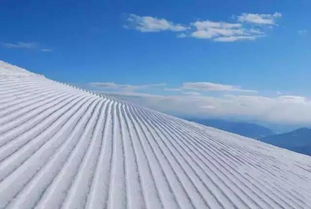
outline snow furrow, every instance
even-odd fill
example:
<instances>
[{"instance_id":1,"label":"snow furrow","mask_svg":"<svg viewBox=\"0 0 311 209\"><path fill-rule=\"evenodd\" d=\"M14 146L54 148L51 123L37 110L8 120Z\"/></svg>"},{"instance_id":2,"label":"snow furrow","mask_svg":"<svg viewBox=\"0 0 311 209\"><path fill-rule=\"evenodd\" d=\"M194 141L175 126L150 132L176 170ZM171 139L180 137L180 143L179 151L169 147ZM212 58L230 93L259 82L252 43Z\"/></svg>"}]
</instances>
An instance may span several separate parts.
<instances>
[{"instance_id":1,"label":"snow furrow","mask_svg":"<svg viewBox=\"0 0 311 209\"><path fill-rule=\"evenodd\" d=\"M208 180L209 179L207 183L202 179L206 174L202 168L201 164L196 163L200 159L194 159L192 155L190 153L192 152L187 151L187 144L182 143L183 136L177 134L177 136L170 128L170 131L167 131L167 127L163 126L160 121L154 120L152 120L151 124L152 123L153 127L157 127L157 131L161 134L166 138L170 138L173 140L167 140L168 142L172 144L174 140L175 145L175 149L174 153L178 153L178 156L180 156L181 160L184 161L181 165L190 167L190 169L187 169L189 173L193 172L196 177L199 181L198 182L198 186L202 188L200 189L201 193L205 190L207 190L210 195L214 195L211 191L208 185L213 184L215 185L215 182L211 176L207 175ZM206 169L211 169L209 165ZM214 170L210 173L213 174ZM216 199L215 195L214 198ZM201 173L201 175L198 174ZM224 194L224 192L221 193Z\"/></svg>"},{"instance_id":2,"label":"snow furrow","mask_svg":"<svg viewBox=\"0 0 311 209\"><path fill-rule=\"evenodd\" d=\"M178 146L178 142L176 143L172 143L174 142L176 137L180 139L180 137L175 135L169 135L171 134L165 135L165 133L164 132L166 128L162 123L162 127L158 129L154 129L159 131L160 133L164 135L167 140L162 140L165 145L164 147L171 147L175 150L173 151L170 150L170 153L175 153L175 160L178 155L180 157L179 160L176 160L176 163L180 165L180 166L183 170L183 173L187 173L189 174L193 173L193 176L188 176L197 179L196 181L191 180L192 182L191 183L195 186L195 190L199 191L197 187L201 187L200 192L196 192L200 195L202 192L202 194L207 193L208 195L213 197L214 198L209 201L216 201L212 204L217 205L222 208L224 207L223 203L221 203L226 201L224 201L220 202L218 197L212 192L211 191L209 187L214 186L216 186L215 182L208 175L208 181L206 184L202 179L201 175L198 174L199 171L193 167L193 162L189 163L185 158L185 157L188 153L186 152L185 154L181 154L180 150ZM189 168L187 172L185 171L182 165L189 165L190 169ZM157 122L155 118L151 123L153 123L152 127L157 127L157 124L156 124L152 122ZM183 163L179 163L179 161L184 161ZM184 147L180 146L181 150ZM193 192L189 193L193 195ZM222 191L222 195L224 194ZM160 135L159 138L161 139ZM234 207L234 205L231 206ZM211 186L206 186L209 185ZM221 199L224 200L226 199Z\"/></svg>"},{"instance_id":3,"label":"snow furrow","mask_svg":"<svg viewBox=\"0 0 311 209\"><path fill-rule=\"evenodd\" d=\"M150 153L153 159L152 166L157 173L155 173L161 177L156 177L156 180L163 185L158 186L163 189L166 184L168 188L167 194L163 193L163 199L166 200L169 195L171 196L170 200L163 202L163 204L169 204L171 205L170 208L193 208L193 204L187 193L186 193L182 184L180 184L180 180L177 176L172 166L169 162L167 156L163 152L159 146L154 140L154 136L149 131L143 122L134 114L129 110L133 117L135 122L134 123L140 129L145 142L146 142L146 149L148 149L147 153ZM183 201L183 205L181 206L176 197L176 192L181 196ZM160 181L160 178L163 177L163 181ZM169 181L170 177L173 180ZM175 203L173 206L171 204ZM173 191L175 188L175 192Z\"/></svg>"},{"instance_id":4,"label":"snow furrow","mask_svg":"<svg viewBox=\"0 0 311 209\"><path fill-rule=\"evenodd\" d=\"M83 122L79 128L73 136L69 138L71 144L71 148L65 147L65 145L61 151L67 152L67 157L62 159L66 159L65 163L53 181L46 190L44 195L38 204L36 208L45 208L45 205L49 205L52 208L60 208L66 198L70 188L77 174L79 167L90 142L89 138L92 130L95 124L95 119L97 116L93 113L98 111L101 104L101 101L96 100L91 106L87 115L88 117ZM81 140L84 136L88 140Z\"/></svg>"},{"instance_id":5,"label":"snow furrow","mask_svg":"<svg viewBox=\"0 0 311 209\"><path fill-rule=\"evenodd\" d=\"M112 110L114 106L113 102L109 101L109 105L107 107L105 111L105 124L102 130L102 135L101 144L102 142L100 153L96 167L92 184L90 190L86 205L86 208L90 209L95 208L107 208L107 204L109 184L111 166L112 150Z\"/></svg>"},{"instance_id":6,"label":"snow furrow","mask_svg":"<svg viewBox=\"0 0 311 209\"><path fill-rule=\"evenodd\" d=\"M221 154L219 153L214 153L218 151L217 149L212 149L215 147L206 146L202 146L202 144L200 144L200 140L190 140L194 137L185 133L181 133L181 136L186 135L189 141L188 145L189 145L193 146L189 149L196 150L198 150L196 151L202 155L197 156L201 159L202 165L206 166L206 169L211 168L212 168L212 164L216 168L220 169L220 172L211 172L209 173L222 174L227 174L226 178L231 180L231 184L234 184L234 189L240 187L236 185L240 185L245 187L242 190L250 190L248 191L252 193L252 202L256 205L254 206L260 207L257 205L265 205L265 207L271 207L271 205L265 201L265 200L260 197L258 197L256 192L253 191L252 187L246 186L245 181L241 181L238 178L236 183L233 183L233 180L236 180L235 175L232 171L234 171L234 170L231 166L230 170L223 166L227 163L221 158ZM208 165L205 163L207 162L211 163ZM215 158L214 155L220 157ZM257 196L256 200L253 198ZM241 192L242 194L245 192ZM260 201L260 203L256 202ZM218 164L213 164L216 163Z\"/></svg>"},{"instance_id":7,"label":"snow furrow","mask_svg":"<svg viewBox=\"0 0 311 209\"><path fill-rule=\"evenodd\" d=\"M101 114L97 114L96 122L95 123L88 139L86 139L90 141L84 157L81 161L80 168L79 166L79 171L75 177L69 192L68 193L66 200L62 206L62 208L84 208L86 204L87 196L89 192L92 173L95 167L95 161L98 155L99 149L98 145L101 139L99 136L103 123L103 118L106 115ZM103 102L99 110L100 111L106 107L107 101ZM78 193L77 191L82 191Z\"/></svg>"},{"instance_id":8,"label":"snow furrow","mask_svg":"<svg viewBox=\"0 0 311 209\"><path fill-rule=\"evenodd\" d=\"M311 158L234 134L190 122L119 100L107 95L98 95L88 91L54 81L0 61L0 209L85 209L251 209L309 209L311 204Z\"/></svg>"},{"instance_id":9,"label":"snow furrow","mask_svg":"<svg viewBox=\"0 0 311 209\"><path fill-rule=\"evenodd\" d=\"M25 143L27 143L18 150L16 150L4 160L0 164L0 170L1 176L0 174L1 179L3 179L3 175L12 169L15 169L19 167L14 165L18 164L20 165L25 161L29 158L29 157L34 156L35 152L39 151L42 146L43 146L52 138L56 135L58 130L62 130L62 126L64 125L64 121L60 119L64 119L63 115L62 115L57 118L56 117L55 123L54 123L42 132L38 132L40 133L37 137L31 138L27 138L27 136L25 136L27 140L26 141ZM73 115L73 110L77 109L75 108L71 108L73 109L69 111L65 114L71 114L68 119ZM18 149L15 143L9 143L12 144L13 148ZM56 142L56 139L55 141L52 142ZM23 140L23 138L20 139Z\"/></svg>"},{"instance_id":10,"label":"snow furrow","mask_svg":"<svg viewBox=\"0 0 311 209\"><path fill-rule=\"evenodd\" d=\"M51 120L44 120L32 129L31 130L27 130L21 134L17 137L12 138L8 143L4 144L0 147L0 163L5 158L13 154L17 150L21 147L24 148L26 144L27 146L31 140L36 138L41 135L44 135L46 132L52 130L48 127L55 125L55 122L65 114L67 110L71 110L69 109L75 106L72 104L65 108L59 108L55 110L54 114L51 114ZM70 101L70 103L73 103L79 98L75 98L75 99ZM45 139L50 137L44 136ZM55 132L59 129L54 129Z\"/></svg>"},{"instance_id":11,"label":"snow furrow","mask_svg":"<svg viewBox=\"0 0 311 209\"><path fill-rule=\"evenodd\" d=\"M27 207L31 208L40 200L42 196L58 173L66 161L67 157L70 153L69 148L74 145L75 141L73 139L77 136L76 130L80 129L79 122L84 120L82 116L87 112L90 106L91 101L84 103L88 106L83 107L79 106L77 113L81 113L83 114L73 114L70 120L72 123L67 124L61 128L62 132L58 132L53 138L57 140L50 140L41 148L33 155L31 161L36 161L39 156L45 164L39 165L41 167L39 171L33 177L28 183L24 190L19 193L19 197L15 197L18 201L13 202L13 205L17 204L24 205L25 209L27 205ZM62 141L63 138L67 139L66 141ZM28 198L29 196L33 196L33 198Z\"/></svg>"},{"instance_id":12,"label":"snow furrow","mask_svg":"<svg viewBox=\"0 0 311 209\"><path fill-rule=\"evenodd\" d=\"M132 126L134 132L137 138L134 142L134 147L137 147L138 161L138 167L142 167L142 170L140 171L141 179L143 190L145 194L146 208L151 209L160 209L165 208L165 202L167 205L167 207L170 206L174 207L174 202L171 196L173 195L168 192L168 186L164 184L161 188L163 194L167 194L161 199L158 183L159 185L159 181L163 181L162 177L156 178L151 166L149 154L148 156L148 151L142 142L144 138L132 114L130 114L127 110L127 114L130 121L129 122Z\"/></svg>"}]
</instances>

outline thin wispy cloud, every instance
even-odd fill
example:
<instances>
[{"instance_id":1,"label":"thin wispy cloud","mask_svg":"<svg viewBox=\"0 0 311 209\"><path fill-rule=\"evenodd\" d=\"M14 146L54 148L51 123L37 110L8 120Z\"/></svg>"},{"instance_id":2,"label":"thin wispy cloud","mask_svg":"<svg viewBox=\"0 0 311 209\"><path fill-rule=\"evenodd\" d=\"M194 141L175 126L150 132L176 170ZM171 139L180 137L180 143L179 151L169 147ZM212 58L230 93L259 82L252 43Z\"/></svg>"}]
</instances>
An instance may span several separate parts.
<instances>
[{"instance_id":1,"label":"thin wispy cloud","mask_svg":"<svg viewBox=\"0 0 311 209\"><path fill-rule=\"evenodd\" d=\"M244 89L235 86L222 84L209 82L186 82L182 84L182 89L187 89L201 91L213 91L232 92L238 92L253 93L257 93L257 91L253 90Z\"/></svg>"},{"instance_id":2,"label":"thin wispy cloud","mask_svg":"<svg viewBox=\"0 0 311 209\"><path fill-rule=\"evenodd\" d=\"M177 32L176 36L179 38L187 38L206 39L211 40L217 42L233 42L245 40L248 41L255 40L262 37L266 36L266 29L271 29L276 23L277 19L281 18L282 14L277 12L273 14L257 14L245 13L235 18L235 20L231 22L222 21L200 20L188 23L189 24L179 24L172 21L167 20L163 18L159 18L148 16L140 16L132 14L128 17L127 21L126 28L133 29L142 32L155 32L168 31Z\"/></svg>"},{"instance_id":3,"label":"thin wispy cloud","mask_svg":"<svg viewBox=\"0 0 311 209\"><path fill-rule=\"evenodd\" d=\"M42 49L40 49L40 51L45 52L52 52L53 50L52 49L44 48Z\"/></svg>"},{"instance_id":4,"label":"thin wispy cloud","mask_svg":"<svg viewBox=\"0 0 311 209\"><path fill-rule=\"evenodd\" d=\"M23 49L36 50L44 52L51 52L54 50L47 48L42 48L39 43L33 42L16 42L14 43L5 42L1 43L2 47L8 48L11 49Z\"/></svg>"},{"instance_id":5,"label":"thin wispy cloud","mask_svg":"<svg viewBox=\"0 0 311 209\"><path fill-rule=\"evenodd\" d=\"M25 49L34 49L38 47L38 44L34 42L23 42L9 43L5 42L7 43L2 43L3 46L7 48L15 48L20 49L18 48Z\"/></svg>"},{"instance_id":6,"label":"thin wispy cloud","mask_svg":"<svg viewBox=\"0 0 311 209\"><path fill-rule=\"evenodd\" d=\"M278 12L273 13L275 14L258 14L248 13L244 13L240 16L238 16L238 21L244 23L258 24L267 25L275 25L277 20L277 19L282 17L282 14Z\"/></svg>"},{"instance_id":7,"label":"thin wispy cloud","mask_svg":"<svg viewBox=\"0 0 311 209\"><path fill-rule=\"evenodd\" d=\"M100 90L121 91L119 92L131 92L139 90L154 88L163 87L167 85L163 83L152 84L136 85L124 84L120 84L112 82L92 82L88 84L90 86Z\"/></svg>"},{"instance_id":8,"label":"thin wispy cloud","mask_svg":"<svg viewBox=\"0 0 311 209\"><path fill-rule=\"evenodd\" d=\"M94 88L98 90L114 91L123 92L132 92L136 91L152 89L156 88L164 92L177 92L181 94L198 95L202 93L211 92L225 92L248 93L257 93L257 91L255 90L244 89L240 87L226 84L215 83L211 82L183 82L180 86L174 87L168 87L167 84L163 83L147 84L139 85L125 84L121 84L113 82L92 82L87 85Z\"/></svg>"},{"instance_id":9,"label":"thin wispy cloud","mask_svg":"<svg viewBox=\"0 0 311 209\"><path fill-rule=\"evenodd\" d=\"M246 34L248 35L236 36L221 36L213 39L214 41L219 42L233 42L245 40L250 40L248 41L256 40L258 38L263 37L258 35Z\"/></svg>"}]
</instances>

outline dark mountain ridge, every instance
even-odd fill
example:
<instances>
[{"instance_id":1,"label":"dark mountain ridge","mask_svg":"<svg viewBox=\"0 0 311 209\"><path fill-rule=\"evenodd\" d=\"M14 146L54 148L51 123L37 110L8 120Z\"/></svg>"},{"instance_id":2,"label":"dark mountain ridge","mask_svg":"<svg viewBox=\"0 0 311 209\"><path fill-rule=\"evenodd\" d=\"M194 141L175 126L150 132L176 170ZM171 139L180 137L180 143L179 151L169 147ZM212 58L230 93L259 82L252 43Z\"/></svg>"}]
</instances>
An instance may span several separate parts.
<instances>
[{"instance_id":1,"label":"dark mountain ridge","mask_svg":"<svg viewBox=\"0 0 311 209\"><path fill-rule=\"evenodd\" d=\"M304 154L309 155L311 155L311 129L309 128L301 128L290 132L281 134L273 135L261 138L259 139L262 141L271 144L294 151Z\"/></svg>"}]
</instances>

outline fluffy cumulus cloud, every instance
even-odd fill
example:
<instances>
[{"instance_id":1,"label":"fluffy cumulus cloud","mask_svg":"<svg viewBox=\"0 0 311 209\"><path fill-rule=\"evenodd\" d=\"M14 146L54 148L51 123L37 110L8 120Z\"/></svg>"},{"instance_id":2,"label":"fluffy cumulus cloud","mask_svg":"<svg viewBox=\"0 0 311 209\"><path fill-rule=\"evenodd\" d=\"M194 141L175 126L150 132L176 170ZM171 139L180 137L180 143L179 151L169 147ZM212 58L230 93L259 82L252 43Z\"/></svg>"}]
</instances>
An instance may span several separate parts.
<instances>
[{"instance_id":1,"label":"fluffy cumulus cloud","mask_svg":"<svg viewBox=\"0 0 311 209\"><path fill-rule=\"evenodd\" d=\"M271 14L257 14L245 13L235 18L235 20L231 22L219 21L204 20L200 20L183 25L174 23L165 19L161 18L161 19L153 17L147 16L140 16L132 14L127 18L128 24L125 26L128 28L135 29L141 32L151 32L170 31L177 32L177 38L185 38L208 39L217 42L232 42L244 40L255 40L266 35L266 30L272 28L270 27L276 25L276 20L282 16L281 13L277 13Z\"/></svg>"},{"instance_id":2,"label":"fluffy cumulus cloud","mask_svg":"<svg viewBox=\"0 0 311 209\"><path fill-rule=\"evenodd\" d=\"M254 24L271 25L277 24L276 23L276 21L277 19L282 17L282 14L277 12L273 13L275 14L260 14L244 13L240 16L238 17L238 21L241 22L249 23Z\"/></svg>"},{"instance_id":3,"label":"fluffy cumulus cloud","mask_svg":"<svg viewBox=\"0 0 311 209\"><path fill-rule=\"evenodd\" d=\"M176 24L165 19L148 16L139 16L134 14L130 14L127 20L128 22L129 23L125 27L132 28L133 28L141 32L151 32L170 31L174 31L176 32L188 30L186 29L188 28L180 24Z\"/></svg>"},{"instance_id":4,"label":"fluffy cumulus cloud","mask_svg":"<svg viewBox=\"0 0 311 209\"><path fill-rule=\"evenodd\" d=\"M200 38L211 38L219 36L231 36L240 35L244 34L244 32L241 24L235 24L223 22L214 22L210 21L206 20L208 21L197 21L191 24L197 29L192 34L193 37Z\"/></svg>"}]
</instances>

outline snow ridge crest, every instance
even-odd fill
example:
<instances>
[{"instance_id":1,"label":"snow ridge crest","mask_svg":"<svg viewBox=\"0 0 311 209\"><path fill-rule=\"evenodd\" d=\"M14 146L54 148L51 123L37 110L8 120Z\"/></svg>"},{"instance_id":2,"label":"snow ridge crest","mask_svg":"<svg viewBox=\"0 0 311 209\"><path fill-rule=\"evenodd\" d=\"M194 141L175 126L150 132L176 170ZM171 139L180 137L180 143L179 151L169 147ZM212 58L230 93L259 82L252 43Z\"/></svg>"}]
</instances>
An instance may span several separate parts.
<instances>
[{"instance_id":1,"label":"snow ridge crest","mask_svg":"<svg viewBox=\"0 0 311 209\"><path fill-rule=\"evenodd\" d=\"M8 63L1 60L0 61L0 76L3 77L16 77L33 76L37 76L39 75L28 71L27 70L14 65Z\"/></svg>"}]
</instances>

